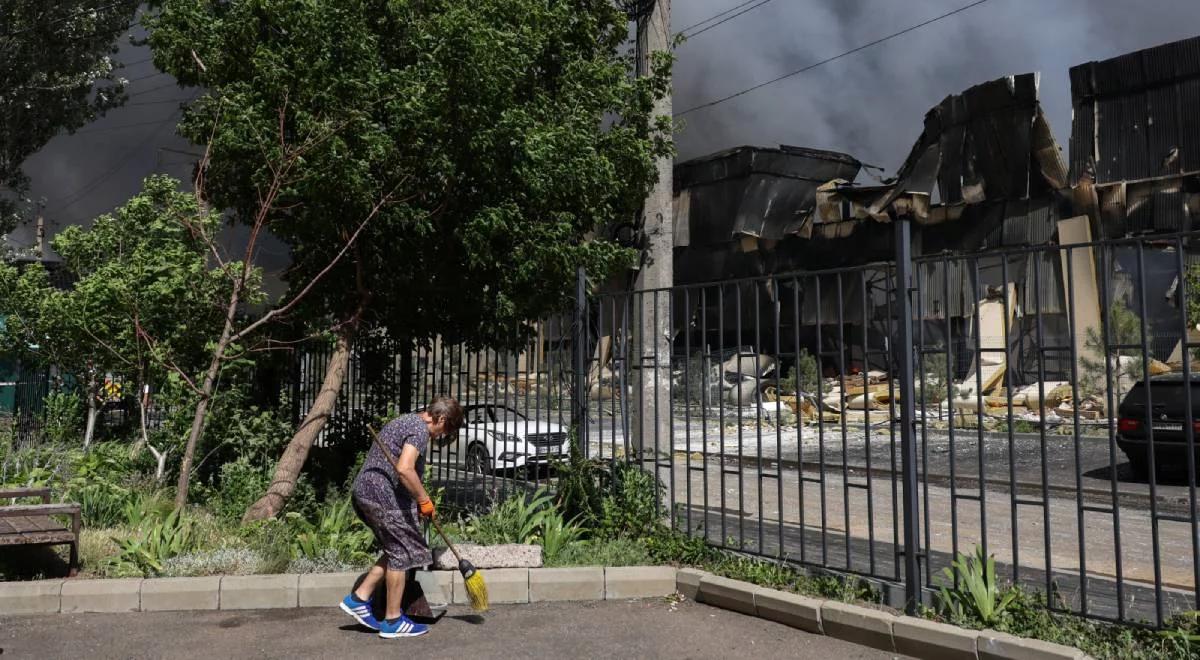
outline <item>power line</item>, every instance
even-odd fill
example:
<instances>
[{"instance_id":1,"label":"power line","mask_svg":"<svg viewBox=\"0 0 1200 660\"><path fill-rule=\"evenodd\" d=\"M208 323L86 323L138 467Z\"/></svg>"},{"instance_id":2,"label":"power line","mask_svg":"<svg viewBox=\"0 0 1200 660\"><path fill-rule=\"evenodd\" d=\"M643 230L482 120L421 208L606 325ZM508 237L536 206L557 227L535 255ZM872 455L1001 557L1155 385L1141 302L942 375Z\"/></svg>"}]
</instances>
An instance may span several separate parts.
<instances>
[{"instance_id":1,"label":"power line","mask_svg":"<svg viewBox=\"0 0 1200 660\"><path fill-rule=\"evenodd\" d=\"M107 132L151 125L156 125L164 121L162 118L153 120L113 126L101 127L86 129L77 131L72 135L80 135Z\"/></svg>"},{"instance_id":2,"label":"power line","mask_svg":"<svg viewBox=\"0 0 1200 660\"><path fill-rule=\"evenodd\" d=\"M718 99L695 106L675 114L674 117L678 117L717 105L811 70L903 35L983 4L989 0L978 0L969 4L920 23L838 54L770 80Z\"/></svg>"},{"instance_id":3,"label":"power line","mask_svg":"<svg viewBox=\"0 0 1200 660\"><path fill-rule=\"evenodd\" d=\"M179 85L177 81L173 81L153 88L142 90L129 95L128 98L132 99L140 96L164 89L170 87L178 87Z\"/></svg>"},{"instance_id":4,"label":"power line","mask_svg":"<svg viewBox=\"0 0 1200 660\"><path fill-rule=\"evenodd\" d=\"M751 6L725 18L692 33L684 35L689 39L696 37L727 22L731 21L747 13L763 6L773 1L771 0L757 0L757 4Z\"/></svg>"},{"instance_id":5,"label":"power line","mask_svg":"<svg viewBox=\"0 0 1200 660\"><path fill-rule=\"evenodd\" d=\"M164 75L167 75L167 72L160 71L155 73L145 75L127 80L128 83L131 83L152 78Z\"/></svg>"},{"instance_id":6,"label":"power line","mask_svg":"<svg viewBox=\"0 0 1200 660\"><path fill-rule=\"evenodd\" d=\"M126 3L124 2L119 1L95 8L84 8L70 14L49 21L42 25L35 25L6 33L3 37L7 38L28 32L40 27L45 27L76 18L89 13L99 13Z\"/></svg>"},{"instance_id":7,"label":"power line","mask_svg":"<svg viewBox=\"0 0 1200 660\"><path fill-rule=\"evenodd\" d=\"M119 107L158 105L167 103L178 102L180 103L194 101L199 96L193 96L191 97L177 98L152 101L142 101L124 104Z\"/></svg>"},{"instance_id":8,"label":"power line","mask_svg":"<svg viewBox=\"0 0 1200 660\"><path fill-rule=\"evenodd\" d=\"M693 29L720 18L746 6L761 0L748 0L736 6L718 13L706 19L677 31L676 35L683 34Z\"/></svg>"},{"instance_id":9,"label":"power line","mask_svg":"<svg viewBox=\"0 0 1200 660\"><path fill-rule=\"evenodd\" d=\"M122 155L114 166L83 186L64 196L63 201L51 209L46 210L47 214L64 210L81 201L87 194L106 181L122 169L137 155L139 151L155 139L164 126L172 120L180 110L176 109L166 118L158 122L160 125L158 129L152 132L142 141L133 146Z\"/></svg>"}]
</instances>

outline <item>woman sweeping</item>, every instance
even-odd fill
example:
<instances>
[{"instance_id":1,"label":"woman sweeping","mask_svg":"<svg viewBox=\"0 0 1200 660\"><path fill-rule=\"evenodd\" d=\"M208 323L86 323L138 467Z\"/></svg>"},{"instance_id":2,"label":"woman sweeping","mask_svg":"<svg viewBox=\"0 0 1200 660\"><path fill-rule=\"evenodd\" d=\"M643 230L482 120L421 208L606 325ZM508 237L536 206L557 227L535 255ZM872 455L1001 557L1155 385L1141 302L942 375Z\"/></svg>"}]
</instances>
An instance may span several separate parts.
<instances>
[{"instance_id":1,"label":"woman sweeping","mask_svg":"<svg viewBox=\"0 0 1200 660\"><path fill-rule=\"evenodd\" d=\"M352 499L356 513L373 532L384 553L356 589L344 598L340 606L361 624L378 632L384 638L413 637L428 633L428 625L414 623L401 610L407 570L429 565L432 561L431 552L421 532L419 517L435 517L435 508L422 483L426 450L431 439L452 439L463 422L463 410L457 401L448 397L436 397L423 412L400 417L386 424L381 431L380 439L392 455L398 457L396 467L392 466L378 446L372 446L354 483ZM377 620L373 614L370 601L381 579L386 581L386 607L384 620Z\"/></svg>"}]
</instances>

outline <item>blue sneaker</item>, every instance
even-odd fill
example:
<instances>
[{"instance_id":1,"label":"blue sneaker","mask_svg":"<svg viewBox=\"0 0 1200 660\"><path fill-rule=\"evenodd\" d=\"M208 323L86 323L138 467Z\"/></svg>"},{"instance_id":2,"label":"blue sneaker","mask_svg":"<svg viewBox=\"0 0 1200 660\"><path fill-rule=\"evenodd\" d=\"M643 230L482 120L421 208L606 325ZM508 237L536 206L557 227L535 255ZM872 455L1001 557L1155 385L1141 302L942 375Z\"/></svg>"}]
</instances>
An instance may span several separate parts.
<instances>
[{"instance_id":1,"label":"blue sneaker","mask_svg":"<svg viewBox=\"0 0 1200 660\"><path fill-rule=\"evenodd\" d=\"M374 617L370 602L360 600L352 593L344 598L340 604L340 608L355 619L359 624L368 628L374 631L379 631L381 626L379 621Z\"/></svg>"},{"instance_id":2,"label":"blue sneaker","mask_svg":"<svg viewBox=\"0 0 1200 660\"><path fill-rule=\"evenodd\" d=\"M379 622L379 636L385 638L416 637L427 633L429 629L428 625L415 623L406 616L402 614L400 618L393 620L383 620Z\"/></svg>"}]
</instances>

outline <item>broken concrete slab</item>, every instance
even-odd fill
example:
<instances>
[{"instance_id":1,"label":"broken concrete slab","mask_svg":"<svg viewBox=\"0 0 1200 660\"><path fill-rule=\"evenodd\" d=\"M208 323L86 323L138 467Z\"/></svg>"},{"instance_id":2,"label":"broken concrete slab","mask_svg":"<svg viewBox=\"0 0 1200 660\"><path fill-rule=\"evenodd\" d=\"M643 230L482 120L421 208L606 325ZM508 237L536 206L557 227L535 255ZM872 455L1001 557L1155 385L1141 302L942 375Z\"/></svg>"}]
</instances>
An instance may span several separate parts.
<instances>
[{"instance_id":1,"label":"broken concrete slab","mask_svg":"<svg viewBox=\"0 0 1200 660\"><path fill-rule=\"evenodd\" d=\"M503 568L539 568L543 566L542 547L537 545L515 544L506 544L485 546L472 544L455 545L463 559L467 560L480 569ZM456 570L459 562L447 548L436 548L433 553L435 568L445 570Z\"/></svg>"}]
</instances>

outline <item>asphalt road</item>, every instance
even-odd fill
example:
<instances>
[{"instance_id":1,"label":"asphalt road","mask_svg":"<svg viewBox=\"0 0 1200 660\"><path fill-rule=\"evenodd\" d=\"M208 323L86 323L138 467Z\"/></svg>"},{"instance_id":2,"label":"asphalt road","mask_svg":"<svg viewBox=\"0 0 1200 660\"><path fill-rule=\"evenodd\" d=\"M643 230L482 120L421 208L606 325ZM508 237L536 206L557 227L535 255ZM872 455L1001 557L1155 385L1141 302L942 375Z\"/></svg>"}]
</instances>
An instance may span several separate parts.
<instances>
[{"instance_id":1,"label":"asphalt road","mask_svg":"<svg viewBox=\"0 0 1200 660\"><path fill-rule=\"evenodd\" d=\"M640 601L616 601L498 606L482 618L456 607L424 638L385 640L360 628L334 608L321 609L109 614L68 614L33 617L0 617L0 654L5 658L330 658L456 658L464 660L538 658L804 658L883 659L897 656L817 635L808 634L783 625L698 604L655 599Z\"/></svg>"}]
</instances>

